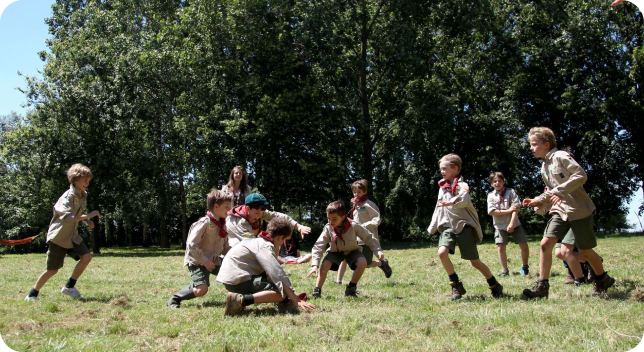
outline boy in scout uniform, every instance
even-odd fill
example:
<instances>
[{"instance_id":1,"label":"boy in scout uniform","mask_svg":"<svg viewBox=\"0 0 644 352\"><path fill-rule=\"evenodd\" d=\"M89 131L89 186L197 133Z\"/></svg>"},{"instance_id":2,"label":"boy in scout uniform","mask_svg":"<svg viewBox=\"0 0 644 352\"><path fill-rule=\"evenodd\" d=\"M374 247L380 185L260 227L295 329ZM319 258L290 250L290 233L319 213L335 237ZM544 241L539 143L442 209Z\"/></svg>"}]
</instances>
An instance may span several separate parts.
<instances>
[{"instance_id":1,"label":"boy in scout uniform","mask_svg":"<svg viewBox=\"0 0 644 352\"><path fill-rule=\"evenodd\" d=\"M87 203L87 194L86 190L92 177L91 169L81 164L74 164L67 171L67 176L71 187L58 200L53 208L53 217L50 223L46 241L50 247L47 253L47 268L39 277L34 286L25 298L25 301L36 301L40 290L50 278L54 276L63 265L65 256L68 255L78 262L66 284L62 287L61 292L75 299L83 299L75 285L77 281L88 265L92 258L87 247L78 233L77 226L79 221L85 222L89 225L90 229L94 229L94 223L88 219L99 215L99 211L93 211L89 214L84 214Z\"/></svg>"}]
</instances>

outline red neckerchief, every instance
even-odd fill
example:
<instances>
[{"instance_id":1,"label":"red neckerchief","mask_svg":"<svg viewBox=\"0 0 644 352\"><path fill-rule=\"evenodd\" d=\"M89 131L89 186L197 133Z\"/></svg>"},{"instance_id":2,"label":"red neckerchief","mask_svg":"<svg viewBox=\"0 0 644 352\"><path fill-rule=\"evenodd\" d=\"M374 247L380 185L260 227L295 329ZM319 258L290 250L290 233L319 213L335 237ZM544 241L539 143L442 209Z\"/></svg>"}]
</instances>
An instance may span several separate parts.
<instances>
[{"instance_id":1,"label":"red neckerchief","mask_svg":"<svg viewBox=\"0 0 644 352\"><path fill-rule=\"evenodd\" d=\"M274 241L270 233L263 231L261 231L258 233L258 237L260 237L269 242L274 243Z\"/></svg>"},{"instance_id":2,"label":"red neckerchief","mask_svg":"<svg viewBox=\"0 0 644 352\"><path fill-rule=\"evenodd\" d=\"M232 208L227 214L233 216L240 217L245 219L250 223L253 230L257 230L260 229L261 225L261 219L255 222L250 222L249 217L249 207L246 205L240 205L242 206L237 206Z\"/></svg>"},{"instance_id":3,"label":"red neckerchief","mask_svg":"<svg viewBox=\"0 0 644 352\"><path fill-rule=\"evenodd\" d=\"M444 179L441 179L438 183L439 187L449 189L451 194L455 196L455 192L460 176L458 176L453 179L451 183Z\"/></svg>"},{"instance_id":4,"label":"red neckerchief","mask_svg":"<svg viewBox=\"0 0 644 352\"><path fill-rule=\"evenodd\" d=\"M210 220L212 222L217 226L220 228L219 236L224 239L227 235L227 231L225 229L225 218L221 218L219 219L214 216L209 210L206 215Z\"/></svg>"},{"instance_id":5,"label":"red neckerchief","mask_svg":"<svg viewBox=\"0 0 644 352\"><path fill-rule=\"evenodd\" d=\"M340 229L340 232L337 231L336 228L331 226L334 233L334 235L333 240L337 248L337 243L338 237L344 243L346 243L342 236L345 233L351 228L351 221L347 218L345 216L345 219Z\"/></svg>"},{"instance_id":6,"label":"red neckerchief","mask_svg":"<svg viewBox=\"0 0 644 352\"><path fill-rule=\"evenodd\" d=\"M368 195L363 195L363 196L359 198L355 198L355 197L351 199L351 203L354 205L352 207L347 214L348 217L352 218L353 214L353 212L356 208L358 203L362 203L366 201L368 199Z\"/></svg>"},{"instance_id":7,"label":"red neckerchief","mask_svg":"<svg viewBox=\"0 0 644 352\"><path fill-rule=\"evenodd\" d=\"M290 252L294 245L294 240L292 239L288 240L285 240L283 244L287 252ZM287 242L290 242L290 245L287 246Z\"/></svg>"},{"instance_id":8,"label":"red neckerchief","mask_svg":"<svg viewBox=\"0 0 644 352\"><path fill-rule=\"evenodd\" d=\"M505 197L506 192L507 194L507 189L508 188L504 187L503 188L500 192L499 201L497 207L497 209L501 210L500 209Z\"/></svg>"}]
</instances>

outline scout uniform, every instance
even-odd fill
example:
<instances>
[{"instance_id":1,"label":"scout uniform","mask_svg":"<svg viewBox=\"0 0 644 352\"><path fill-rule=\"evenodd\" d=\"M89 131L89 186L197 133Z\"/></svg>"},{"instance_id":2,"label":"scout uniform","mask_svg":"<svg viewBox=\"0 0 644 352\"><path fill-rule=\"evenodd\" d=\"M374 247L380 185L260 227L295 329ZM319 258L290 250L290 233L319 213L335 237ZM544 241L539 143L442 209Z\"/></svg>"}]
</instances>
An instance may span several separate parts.
<instances>
[{"instance_id":1,"label":"scout uniform","mask_svg":"<svg viewBox=\"0 0 644 352\"><path fill-rule=\"evenodd\" d=\"M495 210L506 210L515 204L521 206L521 202L518 196L514 190L510 188L505 188L499 192L497 191L490 192L487 197L488 210L488 214ZM507 244L509 241L509 234L507 231L507 226L509 225L513 215L511 214L507 214L503 215L493 215L493 225L495 229L495 244ZM515 221L514 231L512 233L513 240L515 244L527 242L527 236L518 218Z\"/></svg>"},{"instance_id":2,"label":"scout uniform","mask_svg":"<svg viewBox=\"0 0 644 352\"><path fill-rule=\"evenodd\" d=\"M378 227L381 221L379 209L373 201L368 199L363 202L355 204L355 208L352 215L354 221L367 229L379 242ZM357 240L358 244L363 247L363 253L368 265L372 263L374 254L368 246L367 247L359 237Z\"/></svg>"},{"instance_id":3,"label":"scout uniform","mask_svg":"<svg viewBox=\"0 0 644 352\"><path fill-rule=\"evenodd\" d=\"M264 221L269 221L274 218L281 217L287 218L293 227L297 226L297 222L287 215L282 213L266 210L260 220L259 219L260 224L258 228L254 230L251 223L243 217L234 216L229 214L226 219L226 229L228 233L230 246L233 247L242 241L246 239L256 238L258 233L261 229Z\"/></svg>"},{"instance_id":4,"label":"scout uniform","mask_svg":"<svg viewBox=\"0 0 644 352\"><path fill-rule=\"evenodd\" d=\"M330 270L337 271L340 264L345 260L352 270L355 270L355 262L358 258L363 257L362 248L358 244L357 239L361 239L364 244L369 247L376 256L383 254L379 241L376 238L371 232L361 225L347 218L350 223L350 227L341 236L337 236L329 223L325 226L321 234L317 240L312 250L312 266L318 267L325 247L329 244L324 261L331 261L333 264Z\"/></svg>"}]
</instances>

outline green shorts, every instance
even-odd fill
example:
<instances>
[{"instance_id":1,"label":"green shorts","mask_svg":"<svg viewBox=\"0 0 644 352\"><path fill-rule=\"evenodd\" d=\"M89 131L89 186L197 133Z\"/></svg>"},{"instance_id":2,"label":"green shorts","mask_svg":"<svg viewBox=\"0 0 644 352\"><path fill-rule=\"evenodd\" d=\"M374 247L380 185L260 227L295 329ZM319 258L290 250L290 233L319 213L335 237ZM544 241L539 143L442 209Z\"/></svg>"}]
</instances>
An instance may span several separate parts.
<instances>
[{"instance_id":1,"label":"green shorts","mask_svg":"<svg viewBox=\"0 0 644 352\"><path fill-rule=\"evenodd\" d=\"M88 249L84 242L77 244L72 242L74 248L64 248L50 241L48 242L49 248L47 255L47 270L57 270L63 267L64 261L65 256L67 255L77 261L80 260L80 257L89 253Z\"/></svg>"},{"instance_id":2,"label":"green shorts","mask_svg":"<svg viewBox=\"0 0 644 352\"><path fill-rule=\"evenodd\" d=\"M562 243L575 246L582 250L592 249L597 246L597 241L593 229L594 222L592 215L582 219L569 221L564 221L559 214L554 214L548 222L544 233L544 237L556 238L560 239Z\"/></svg>"},{"instance_id":3,"label":"green shorts","mask_svg":"<svg viewBox=\"0 0 644 352\"><path fill-rule=\"evenodd\" d=\"M511 234L515 244L523 243L527 242L527 237L526 233L521 225L515 227L512 233L502 230L495 229L495 244L509 244L509 235Z\"/></svg>"},{"instance_id":4,"label":"green shorts","mask_svg":"<svg viewBox=\"0 0 644 352\"><path fill-rule=\"evenodd\" d=\"M232 285L224 284L224 287L230 292L242 294L252 294L264 291L271 291L276 290L276 286L267 278L266 273L261 274L263 275L252 276L250 280L245 281L236 285Z\"/></svg>"},{"instance_id":5,"label":"green shorts","mask_svg":"<svg viewBox=\"0 0 644 352\"><path fill-rule=\"evenodd\" d=\"M366 245L362 245L362 253L366 260L368 266L369 265L373 262L373 260L374 254L370 247Z\"/></svg>"},{"instance_id":6,"label":"green shorts","mask_svg":"<svg viewBox=\"0 0 644 352\"><path fill-rule=\"evenodd\" d=\"M197 265L188 265L188 269L192 280L195 287L204 284L206 284L209 288L210 284L210 275L217 275L221 266L216 266L214 270L211 273L205 266Z\"/></svg>"},{"instance_id":7,"label":"green shorts","mask_svg":"<svg viewBox=\"0 0 644 352\"><path fill-rule=\"evenodd\" d=\"M450 228L442 228L442 232L439 239L439 248L442 246L449 247L449 254L455 254L455 246L458 244L462 259L469 260L475 260L479 259L479 256L477 248L477 236L474 228L468 225L464 227L461 233L457 234Z\"/></svg>"},{"instance_id":8,"label":"green shorts","mask_svg":"<svg viewBox=\"0 0 644 352\"><path fill-rule=\"evenodd\" d=\"M356 261L360 258L365 258L361 250L355 250L357 251L352 251L345 255L344 252L328 252L324 258L322 262L327 261L333 263L330 270L337 271L342 261L346 261L351 270L356 270Z\"/></svg>"}]
</instances>

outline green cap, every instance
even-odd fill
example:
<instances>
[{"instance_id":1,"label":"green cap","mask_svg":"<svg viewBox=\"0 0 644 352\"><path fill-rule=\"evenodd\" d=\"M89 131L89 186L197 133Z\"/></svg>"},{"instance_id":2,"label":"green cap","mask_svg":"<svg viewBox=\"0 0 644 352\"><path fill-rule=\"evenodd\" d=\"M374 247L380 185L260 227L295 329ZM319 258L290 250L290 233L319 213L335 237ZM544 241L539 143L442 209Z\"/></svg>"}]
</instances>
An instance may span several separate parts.
<instances>
[{"instance_id":1,"label":"green cap","mask_svg":"<svg viewBox=\"0 0 644 352\"><path fill-rule=\"evenodd\" d=\"M248 195L245 199L245 204L249 206L257 205L262 206L267 206L270 204L269 203L264 196L258 193L253 193Z\"/></svg>"}]
</instances>

